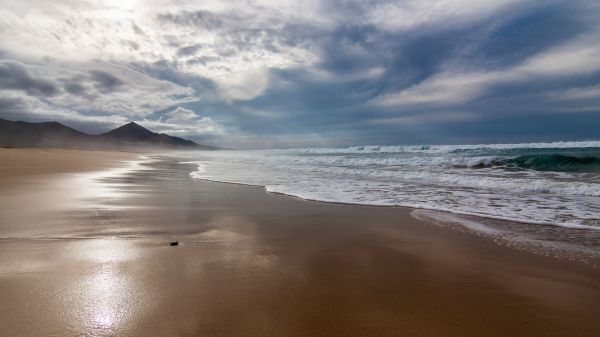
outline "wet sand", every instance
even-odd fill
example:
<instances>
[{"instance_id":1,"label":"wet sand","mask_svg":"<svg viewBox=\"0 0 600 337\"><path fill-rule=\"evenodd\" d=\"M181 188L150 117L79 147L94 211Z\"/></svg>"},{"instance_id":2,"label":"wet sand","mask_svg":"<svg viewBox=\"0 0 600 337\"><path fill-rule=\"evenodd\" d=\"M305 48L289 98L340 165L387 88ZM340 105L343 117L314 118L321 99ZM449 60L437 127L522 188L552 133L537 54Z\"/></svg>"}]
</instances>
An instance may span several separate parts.
<instances>
[{"instance_id":1,"label":"wet sand","mask_svg":"<svg viewBox=\"0 0 600 337\"><path fill-rule=\"evenodd\" d=\"M135 152L95 151L90 151L63 149L24 149L0 148L0 181L3 187L12 181L20 177L28 177L28 179L35 176L88 171L95 171L105 169L112 167L119 166L119 161L136 159L139 154Z\"/></svg>"},{"instance_id":2,"label":"wet sand","mask_svg":"<svg viewBox=\"0 0 600 337\"><path fill-rule=\"evenodd\" d=\"M600 271L587 265L536 255L506 247L476 236L422 222L410 216L411 209L356 206L311 202L265 192L263 188L198 181L187 176L196 167L177 163L176 159L164 158L137 166L101 172L66 170L51 174L36 171L36 179L18 178L23 190L4 183L13 178L1 167L0 186L0 336L100 335L177 336L600 336ZM95 153L90 156L105 161L105 168L116 167L133 155ZM179 240L181 246L169 247L169 240ZM26 178L17 159L12 164ZM4 153L0 150L0 161L4 167ZM85 153L75 161L84 162Z\"/></svg>"}]
</instances>

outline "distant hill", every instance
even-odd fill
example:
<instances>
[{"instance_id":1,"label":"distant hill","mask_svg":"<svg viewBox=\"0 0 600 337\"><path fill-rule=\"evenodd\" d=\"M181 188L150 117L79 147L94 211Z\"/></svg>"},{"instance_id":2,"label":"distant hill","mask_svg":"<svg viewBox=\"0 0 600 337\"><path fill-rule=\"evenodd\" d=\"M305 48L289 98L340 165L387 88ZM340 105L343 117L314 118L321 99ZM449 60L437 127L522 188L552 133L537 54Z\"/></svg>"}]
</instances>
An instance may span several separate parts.
<instances>
[{"instance_id":1,"label":"distant hill","mask_svg":"<svg viewBox=\"0 0 600 337\"><path fill-rule=\"evenodd\" d=\"M7 147L62 147L67 144L84 144L93 140L93 136L80 132L56 122L30 123L19 121L11 121L0 119L0 146Z\"/></svg>"},{"instance_id":2,"label":"distant hill","mask_svg":"<svg viewBox=\"0 0 600 337\"><path fill-rule=\"evenodd\" d=\"M122 146L146 146L155 147L178 148L205 149L218 149L215 147L201 145L189 140L160 133L155 133L133 122L131 122L106 133L97 136L102 142Z\"/></svg>"},{"instance_id":3,"label":"distant hill","mask_svg":"<svg viewBox=\"0 0 600 337\"><path fill-rule=\"evenodd\" d=\"M98 135L92 135L81 132L56 122L31 123L19 121L11 121L0 119L0 147L43 147L111 149L116 148L154 148L177 149L215 150L217 147L201 145L189 140L164 134L155 133L133 122L124 125L106 133Z\"/></svg>"}]
</instances>

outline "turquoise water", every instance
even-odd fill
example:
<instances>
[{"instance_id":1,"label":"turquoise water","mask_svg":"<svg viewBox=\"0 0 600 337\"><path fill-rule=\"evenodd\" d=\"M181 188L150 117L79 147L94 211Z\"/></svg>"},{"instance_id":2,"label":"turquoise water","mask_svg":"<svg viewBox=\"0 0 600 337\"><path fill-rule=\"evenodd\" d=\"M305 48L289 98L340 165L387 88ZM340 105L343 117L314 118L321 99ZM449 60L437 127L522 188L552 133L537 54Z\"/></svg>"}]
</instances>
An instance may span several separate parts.
<instances>
[{"instance_id":1,"label":"turquoise water","mask_svg":"<svg viewBox=\"0 0 600 337\"><path fill-rule=\"evenodd\" d=\"M455 152L467 156L494 156L499 158L493 160L487 165L501 168L516 168L543 171L566 172L587 172L591 173L600 172L600 147L578 148L525 148L503 149L474 149ZM483 164L480 166L487 166Z\"/></svg>"}]
</instances>

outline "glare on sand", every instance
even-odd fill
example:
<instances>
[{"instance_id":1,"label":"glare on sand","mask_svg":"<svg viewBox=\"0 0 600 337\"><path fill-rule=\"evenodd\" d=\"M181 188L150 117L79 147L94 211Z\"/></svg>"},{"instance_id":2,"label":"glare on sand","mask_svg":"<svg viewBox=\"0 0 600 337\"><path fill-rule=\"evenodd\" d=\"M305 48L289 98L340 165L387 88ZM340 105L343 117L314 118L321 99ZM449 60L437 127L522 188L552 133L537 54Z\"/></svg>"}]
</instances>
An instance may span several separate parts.
<instances>
[{"instance_id":1,"label":"glare on sand","mask_svg":"<svg viewBox=\"0 0 600 337\"><path fill-rule=\"evenodd\" d=\"M107 208L107 201L111 204L111 208L122 208L122 205L118 205L114 202L127 197L131 194L123 187L127 187L131 190L132 188L131 184L120 182L119 179L124 177L131 172L146 169L144 164L154 161L144 156L143 160L135 161L129 161L126 166L114 168L109 170L71 175L66 177L67 182L63 181L62 185L71 186L72 190L70 194L71 199L74 203L70 207L77 206L89 208Z\"/></svg>"},{"instance_id":2,"label":"glare on sand","mask_svg":"<svg viewBox=\"0 0 600 337\"><path fill-rule=\"evenodd\" d=\"M81 294L79 312L75 314L77 321L86 322L87 328L91 330L117 330L120 325L127 317L133 309L130 305L129 297L132 295L130 284L116 273L113 266L103 266L101 269L92 274L85 277L80 284L76 285L73 294Z\"/></svg>"},{"instance_id":3,"label":"glare on sand","mask_svg":"<svg viewBox=\"0 0 600 337\"><path fill-rule=\"evenodd\" d=\"M120 272L120 264L139 258L139 250L129 240L109 239L83 240L75 242L68 251L72 258L92 264L93 271L83 275L71 285L64 296L68 302L66 307L71 309L71 321L81 323L86 331L102 334L110 334L119 331L126 322L139 311L140 306L135 304L142 290L139 284L129 279L125 273ZM69 177L74 190L72 200L80 207L101 209L123 207L115 204L129 195L118 180L128 173L137 170L143 169L142 163L150 161L146 159L142 161L132 161L126 166L105 171L81 174Z\"/></svg>"},{"instance_id":4,"label":"glare on sand","mask_svg":"<svg viewBox=\"0 0 600 337\"><path fill-rule=\"evenodd\" d=\"M138 256L134 244L126 240L107 239L103 240L79 240L73 243L68 249L68 255L85 263L91 263L92 271L82 274L64 289L65 293L60 296L66 303L60 306L67 312L67 319L87 331L102 334L109 334L118 332L126 322L140 310L139 301L143 288L121 271L119 263L135 260Z\"/></svg>"},{"instance_id":5,"label":"glare on sand","mask_svg":"<svg viewBox=\"0 0 600 337\"><path fill-rule=\"evenodd\" d=\"M154 303L143 278L137 277L132 271L138 271L137 263L141 257L140 249L134 240L114 239L78 239L74 240L43 240L7 241L3 247L0 256L0 279L13 286L13 291L3 293L4 304L0 312L1 328L10 328L8 317L25 317L29 324L15 324L14 328L20 331L17 335L34 335L32 331L45 331L44 335L75 335L102 336L123 334L135 327L137 317L143 317ZM14 301L21 297L23 301Z\"/></svg>"},{"instance_id":6,"label":"glare on sand","mask_svg":"<svg viewBox=\"0 0 600 337\"><path fill-rule=\"evenodd\" d=\"M149 157L144 157L139 160L131 161L119 167L101 171L78 173L66 173L50 176L32 176L13 186L6 187L0 195L0 203L4 206L0 216L0 227L3 237L15 238L20 237L35 238L53 236L63 236L66 232L75 230L72 223L61 221L65 212L79 211L92 212L117 210L132 207L124 205L121 201L136 192L137 187L131 184L124 189L126 176L130 172L143 170L148 168L143 164L153 161Z\"/></svg>"}]
</instances>

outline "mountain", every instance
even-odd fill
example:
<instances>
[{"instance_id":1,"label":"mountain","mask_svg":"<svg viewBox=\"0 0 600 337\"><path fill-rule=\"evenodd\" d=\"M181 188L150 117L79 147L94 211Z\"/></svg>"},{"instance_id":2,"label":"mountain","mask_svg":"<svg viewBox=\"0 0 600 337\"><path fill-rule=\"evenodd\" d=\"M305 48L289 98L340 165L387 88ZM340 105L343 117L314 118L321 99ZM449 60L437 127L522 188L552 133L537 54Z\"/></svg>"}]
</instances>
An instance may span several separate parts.
<instances>
[{"instance_id":1,"label":"mountain","mask_svg":"<svg viewBox=\"0 0 600 337\"><path fill-rule=\"evenodd\" d=\"M189 140L160 133L161 134L155 133L133 122L129 123L101 135L97 136L101 140L106 143L110 143L123 146L146 146L155 147L178 148L203 149L217 149L214 147L201 145Z\"/></svg>"},{"instance_id":2,"label":"mountain","mask_svg":"<svg viewBox=\"0 0 600 337\"><path fill-rule=\"evenodd\" d=\"M93 136L86 134L56 122L30 123L19 121L11 121L0 119L0 146L7 147L63 147L67 144L77 144L86 143L92 141Z\"/></svg>"},{"instance_id":3,"label":"mountain","mask_svg":"<svg viewBox=\"0 0 600 337\"><path fill-rule=\"evenodd\" d=\"M155 148L178 149L213 150L218 148L210 146L201 145L189 140L164 134L155 133L133 122L124 125L106 133L98 135L90 135L76 130L56 122L31 123L19 121L11 121L0 119L0 147L50 147L107 149L118 148Z\"/></svg>"}]
</instances>

